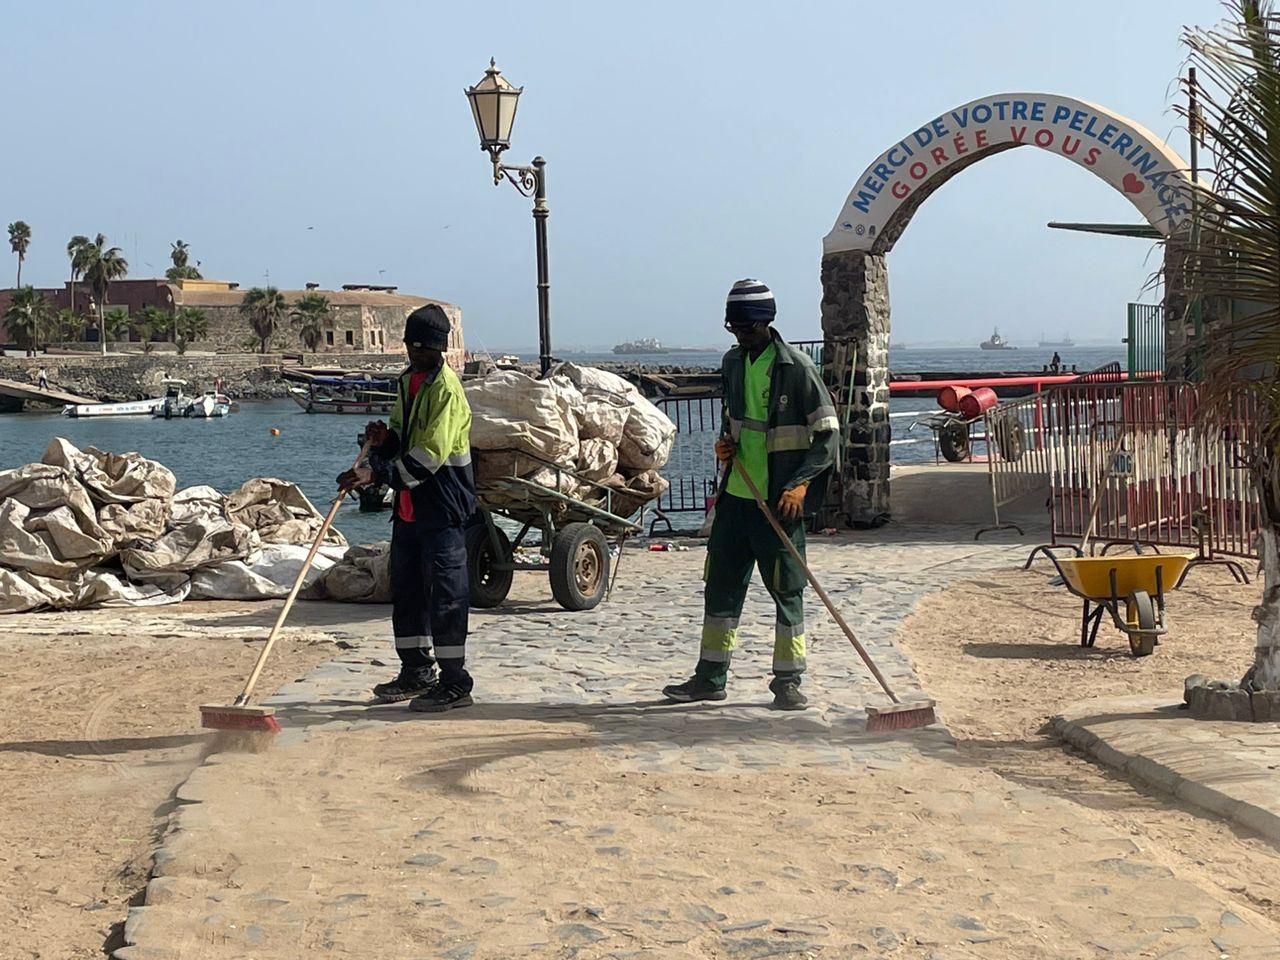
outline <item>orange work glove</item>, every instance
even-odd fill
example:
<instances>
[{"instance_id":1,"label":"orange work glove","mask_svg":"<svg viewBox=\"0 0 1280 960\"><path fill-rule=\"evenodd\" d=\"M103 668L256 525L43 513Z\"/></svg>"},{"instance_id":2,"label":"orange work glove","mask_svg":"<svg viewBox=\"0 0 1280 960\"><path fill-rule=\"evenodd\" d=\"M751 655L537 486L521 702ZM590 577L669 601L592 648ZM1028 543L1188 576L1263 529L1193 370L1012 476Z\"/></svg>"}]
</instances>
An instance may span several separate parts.
<instances>
[{"instance_id":1,"label":"orange work glove","mask_svg":"<svg viewBox=\"0 0 1280 960\"><path fill-rule=\"evenodd\" d=\"M779 511L784 518L791 519L801 519L804 514L804 508L807 484L801 484L784 491L779 500Z\"/></svg>"},{"instance_id":2,"label":"orange work glove","mask_svg":"<svg viewBox=\"0 0 1280 960\"><path fill-rule=\"evenodd\" d=\"M732 460L736 452L736 444L730 437L721 437L716 442L714 446L715 453L719 461L727 464Z\"/></svg>"}]
</instances>

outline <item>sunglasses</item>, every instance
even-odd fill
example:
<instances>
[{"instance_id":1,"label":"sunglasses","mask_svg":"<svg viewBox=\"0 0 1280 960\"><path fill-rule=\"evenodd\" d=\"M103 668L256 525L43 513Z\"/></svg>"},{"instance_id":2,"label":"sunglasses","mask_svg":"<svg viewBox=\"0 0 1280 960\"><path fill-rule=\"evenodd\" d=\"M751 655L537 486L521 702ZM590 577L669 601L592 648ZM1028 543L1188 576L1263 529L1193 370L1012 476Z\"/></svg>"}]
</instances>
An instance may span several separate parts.
<instances>
[{"instance_id":1,"label":"sunglasses","mask_svg":"<svg viewBox=\"0 0 1280 960\"><path fill-rule=\"evenodd\" d=\"M736 333L740 332L745 333L752 331L761 325L761 322L734 323L726 320L723 325L726 330Z\"/></svg>"}]
</instances>

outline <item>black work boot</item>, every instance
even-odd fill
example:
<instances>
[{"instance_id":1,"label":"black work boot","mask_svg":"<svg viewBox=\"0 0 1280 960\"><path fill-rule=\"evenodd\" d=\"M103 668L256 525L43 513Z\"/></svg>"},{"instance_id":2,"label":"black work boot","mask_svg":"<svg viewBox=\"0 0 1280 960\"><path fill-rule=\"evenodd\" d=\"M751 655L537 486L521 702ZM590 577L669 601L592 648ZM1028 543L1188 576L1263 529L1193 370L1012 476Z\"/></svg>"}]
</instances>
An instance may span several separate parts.
<instances>
[{"instance_id":1,"label":"black work boot","mask_svg":"<svg viewBox=\"0 0 1280 960\"><path fill-rule=\"evenodd\" d=\"M697 676L679 684L671 684L663 688L662 692L669 700L682 703L700 701L721 701L727 699L727 692L723 686L718 686L711 681Z\"/></svg>"},{"instance_id":2,"label":"black work boot","mask_svg":"<svg viewBox=\"0 0 1280 960\"><path fill-rule=\"evenodd\" d=\"M445 679L441 678L430 689L413 699L409 705L411 710L419 712L440 712L472 705L470 678L457 678Z\"/></svg>"},{"instance_id":3,"label":"black work boot","mask_svg":"<svg viewBox=\"0 0 1280 960\"><path fill-rule=\"evenodd\" d=\"M376 699L383 703L393 703L411 699L429 691L436 682L435 671L406 670L402 668L396 678L389 682L378 684L373 687L373 693Z\"/></svg>"},{"instance_id":4,"label":"black work boot","mask_svg":"<svg viewBox=\"0 0 1280 960\"><path fill-rule=\"evenodd\" d=\"M796 678L775 678L770 684L770 689L774 694L774 699L772 705L774 709L794 711L806 709L808 702L807 698L800 690L800 680Z\"/></svg>"}]
</instances>

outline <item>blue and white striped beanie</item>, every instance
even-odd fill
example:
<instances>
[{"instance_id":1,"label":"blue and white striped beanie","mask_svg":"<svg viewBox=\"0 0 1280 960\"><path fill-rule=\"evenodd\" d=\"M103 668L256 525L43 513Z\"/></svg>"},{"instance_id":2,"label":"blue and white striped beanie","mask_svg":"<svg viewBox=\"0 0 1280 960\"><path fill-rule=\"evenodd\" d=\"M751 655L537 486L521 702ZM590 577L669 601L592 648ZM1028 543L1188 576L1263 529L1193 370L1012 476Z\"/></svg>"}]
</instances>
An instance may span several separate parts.
<instances>
[{"instance_id":1,"label":"blue and white striped beanie","mask_svg":"<svg viewBox=\"0 0 1280 960\"><path fill-rule=\"evenodd\" d=\"M730 324L772 323L776 314L776 306L773 293L764 283L756 279L743 279L734 284L728 295L726 305L726 322Z\"/></svg>"}]
</instances>

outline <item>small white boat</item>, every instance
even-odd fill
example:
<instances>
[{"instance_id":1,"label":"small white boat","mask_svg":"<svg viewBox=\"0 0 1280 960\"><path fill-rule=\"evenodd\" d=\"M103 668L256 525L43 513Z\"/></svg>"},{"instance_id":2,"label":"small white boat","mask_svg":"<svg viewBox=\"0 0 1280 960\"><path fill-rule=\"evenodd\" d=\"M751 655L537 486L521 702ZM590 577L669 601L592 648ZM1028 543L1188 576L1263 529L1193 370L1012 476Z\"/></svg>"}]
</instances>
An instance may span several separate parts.
<instances>
[{"instance_id":1,"label":"small white boat","mask_svg":"<svg viewBox=\"0 0 1280 960\"><path fill-rule=\"evenodd\" d=\"M115 403L81 404L77 405L69 404L63 407L62 414L69 417L144 416L154 415L158 406L163 402L161 398L151 398L146 400Z\"/></svg>"},{"instance_id":2,"label":"small white boat","mask_svg":"<svg viewBox=\"0 0 1280 960\"><path fill-rule=\"evenodd\" d=\"M227 416L231 411L231 399L219 393L209 392L190 400L182 415L187 418L218 418Z\"/></svg>"},{"instance_id":3,"label":"small white boat","mask_svg":"<svg viewBox=\"0 0 1280 960\"><path fill-rule=\"evenodd\" d=\"M183 416L190 400L184 393L182 388L187 384L185 380L165 378L161 381L165 386L165 394L153 412L153 417L168 419L179 418Z\"/></svg>"}]
</instances>

